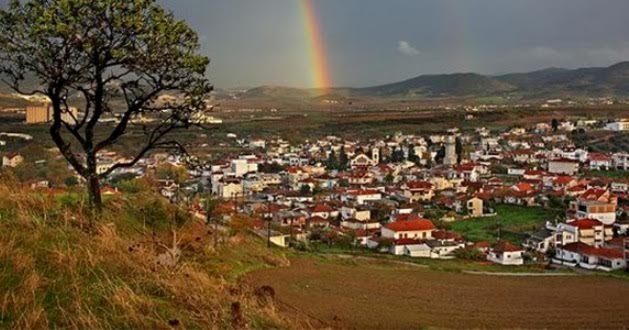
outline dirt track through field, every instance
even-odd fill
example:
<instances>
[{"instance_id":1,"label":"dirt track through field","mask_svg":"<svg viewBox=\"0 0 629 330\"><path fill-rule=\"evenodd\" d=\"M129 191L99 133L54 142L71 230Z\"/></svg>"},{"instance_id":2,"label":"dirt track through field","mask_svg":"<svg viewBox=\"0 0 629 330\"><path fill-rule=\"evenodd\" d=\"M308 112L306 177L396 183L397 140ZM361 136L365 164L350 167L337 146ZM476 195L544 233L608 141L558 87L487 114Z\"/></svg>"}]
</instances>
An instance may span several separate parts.
<instances>
[{"instance_id":1,"label":"dirt track through field","mask_svg":"<svg viewBox=\"0 0 629 330\"><path fill-rule=\"evenodd\" d=\"M415 329L424 327L459 328L627 328L629 324L629 281L597 276L536 277L496 276L442 272L425 269L380 263L294 259L290 267L261 270L250 274L246 280L255 285L269 285L273 287L280 305L288 306L286 313L296 313L296 309L318 321L323 327L369 329Z\"/></svg>"}]
</instances>

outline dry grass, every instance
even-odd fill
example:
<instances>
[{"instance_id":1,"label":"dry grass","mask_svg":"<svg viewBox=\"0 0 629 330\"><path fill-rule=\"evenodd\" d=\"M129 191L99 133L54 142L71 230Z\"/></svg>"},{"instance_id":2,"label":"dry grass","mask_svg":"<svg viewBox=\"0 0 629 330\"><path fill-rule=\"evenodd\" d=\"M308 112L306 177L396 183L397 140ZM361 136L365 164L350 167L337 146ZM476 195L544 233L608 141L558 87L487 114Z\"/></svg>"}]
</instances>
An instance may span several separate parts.
<instances>
[{"instance_id":1,"label":"dry grass","mask_svg":"<svg viewBox=\"0 0 629 330\"><path fill-rule=\"evenodd\" d=\"M212 247L212 236L205 225L194 222L178 230L178 240L182 255L179 263L173 267L160 266L156 262L157 256L172 242L170 230L157 231L153 234L143 234L141 220L134 219L126 197L110 201L101 219L90 227L84 210L78 205L61 206L56 197L32 192L10 184L0 184L0 328L36 329L41 328L82 328L97 329L142 328L160 329L176 327L185 328L219 328L246 327L301 328L302 325L279 314L271 301L260 302L251 288L238 284L237 278L249 269L267 267L265 261L274 258L285 258L265 249L262 244L249 237L224 243L217 250Z\"/></svg>"}]
</instances>

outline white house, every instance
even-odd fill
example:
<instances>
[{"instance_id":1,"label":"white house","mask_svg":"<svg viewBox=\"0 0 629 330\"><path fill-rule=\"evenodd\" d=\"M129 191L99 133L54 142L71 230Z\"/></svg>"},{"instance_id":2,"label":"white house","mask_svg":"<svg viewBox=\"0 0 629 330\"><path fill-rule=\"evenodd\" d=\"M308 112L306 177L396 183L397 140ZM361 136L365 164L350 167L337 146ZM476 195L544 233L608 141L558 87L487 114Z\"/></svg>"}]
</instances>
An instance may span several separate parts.
<instances>
[{"instance_id":1,"label":"white house","mask_svg":"<svg viewBox=\"0 0 629 330\"><path fill-rule=\"evenodd\" d=\"M555 245L556 233L547 228L544 228L532 234L527 238L523 244L526 248L543 253L546 253L549 249Z\"/></svg>"},{"instance_id":2,"label":"white house","mask_svg":"<svg viewBox=\"0 0 629 330\"><path fill-rule=\"evenodd\" d=\"M600 153L589 153L588 156L588 160L590 169L599 170L607 170L611 168L612 168L612 158L604 154Z\"/></svg>"},{"instance_id":3,"label":"white house","mask_svg":"<svg viewBox=\"0 0 629 330\"><path fill-rule=\"evenodd\" d=\"M490 248L487 253L487 260L496 263L504 265L520 265L524 264L523 256L524 250L520 247L506 241L499 241Z\"/></svg>"},{"instance_id":4,"label":"white house","mask_svg":"<svg viewBox=\"0 0 629 330\"><path fill-rule=\"evenodd\" d=\"M555 174L561 174L574 175L578 172L579 168L579 163L578 161L565 158L561 158L553 160L548 162L548 172Z\"/></svg>"},{"instance_id":5,"label":"white house","mask_svg":"<svg viewBox=\"0 0 629 330\"><path fill-rule=\"evenodd\" d=\"M223 179L218 182L217 191L217 195L222 198L232 198L243 197L244 192L244 188L241 180L233 179Z\"/></svg>"},{"instance_id":6,"label":"white house","mask_svg":"<svg viewBox=\"0 0 629 330\"><path fill-rule=\"evenodd\" d=\"M557 252L553 262L570 266L577 266L588 269L594 269L608 271L625 268L627 264L622 250L603 247L594 247L581 242L574 242L557 248Z\"/></svg>"},{"instance_id":7,"label":"white house","mask_svg":"<svg viewBox=\"0 0 629 330\"><path fill-rule=\"evenodd\" d=\"M606 124L606 129L609 130L618 132L621 131L628 131L629 129L629 121L622 120L624 121L617 121Z\"/></svg>"},{"instance_id":8,"label":"white house","mask_svg":"<svg viewBox=\"0 0 629 330\"><path fill-rule=\"evenodd\" d=\"M380 200L382 197L381 193L377 190L373 189L363 189L359 190L352 190L343 195L341 199L345 202L348 201L353 201L360 205L364 204L365 202L370 201Z\"/></svg>"},{"instance_id":9,"label":"white house","mask_svg":"<svg viewBox=\"0 0 629 330\"><path fill-rule=\"evenodd\" d=\"M244 156L237 159L232 160L230 164L230 172L235 176L239 177L243 176L248 173L253 172L257 172L258 168L258 164L252 159Z\"/></svg>"},{"instance_id":10,"label":"white house","mask_svg":"<svg viewBox=\"0 0 629 330\"><path fill-rule=\"evenodd\" d=\"M381 236L384 238L388 238L396 240L403 239L417 239L426 240L432 238L432 233L436 228L430 220L426 219L418 219L416 220L407 220L397 221L384 225L381 229Z\"/></svg>"},{"instance_id":11,"label":"white house","mask_svg":"<svg viewBox=\"0 0 629 330\"><path fill-rule=\"evenodd\" d=\"M629 153L625 152L618 152L620 153L615 153L612 155L612 159L613 167L616 169L629 170Z\"/></svg>"}]
</instances>

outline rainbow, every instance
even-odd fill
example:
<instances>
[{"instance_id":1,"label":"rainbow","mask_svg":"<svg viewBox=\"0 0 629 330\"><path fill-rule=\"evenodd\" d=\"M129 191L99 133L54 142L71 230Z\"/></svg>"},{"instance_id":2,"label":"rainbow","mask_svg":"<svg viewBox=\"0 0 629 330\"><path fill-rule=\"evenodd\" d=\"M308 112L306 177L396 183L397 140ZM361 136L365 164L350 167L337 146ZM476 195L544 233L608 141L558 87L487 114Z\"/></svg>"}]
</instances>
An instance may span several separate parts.
<instances>
[{"instance_id":1,"label":"rainbow","mask_svg":"<svg viewBox=\"0 0 629 330\"><path fill-rule=\"evenodd\" d=\"M331 82L326 54L325 44L322 38L321 29L316 11L311 0L299 0L304 24L306 45L309 58L309 65L311 73L311 87L318 88L327 88L331 87Z\"/></svg>"}]
</instances>

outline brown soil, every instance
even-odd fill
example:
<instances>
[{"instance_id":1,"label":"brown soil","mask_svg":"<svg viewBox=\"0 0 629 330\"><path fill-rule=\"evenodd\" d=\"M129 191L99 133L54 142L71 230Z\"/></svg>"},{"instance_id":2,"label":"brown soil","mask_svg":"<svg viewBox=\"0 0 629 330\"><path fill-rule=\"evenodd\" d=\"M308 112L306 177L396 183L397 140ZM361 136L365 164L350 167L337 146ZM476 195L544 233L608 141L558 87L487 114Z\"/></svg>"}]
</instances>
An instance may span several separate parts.
<instances>
[{"instance_id":1,"label":"brown soil","mask_svg":"<svg viewBox=\"0 0 629 330\"><path fill-rule=\"evenodd\" d=\"M286 313L306 315L322 327L368 329L419 328L428 327L451 328L625 328L629 326L629 281L598 276L530 277L473 275L364 261L338 261L294 259L290 267L260 270L249 275L247 280L256 286L267 285L275 289L275 297Z\"/></svg>"}]
</instances>

